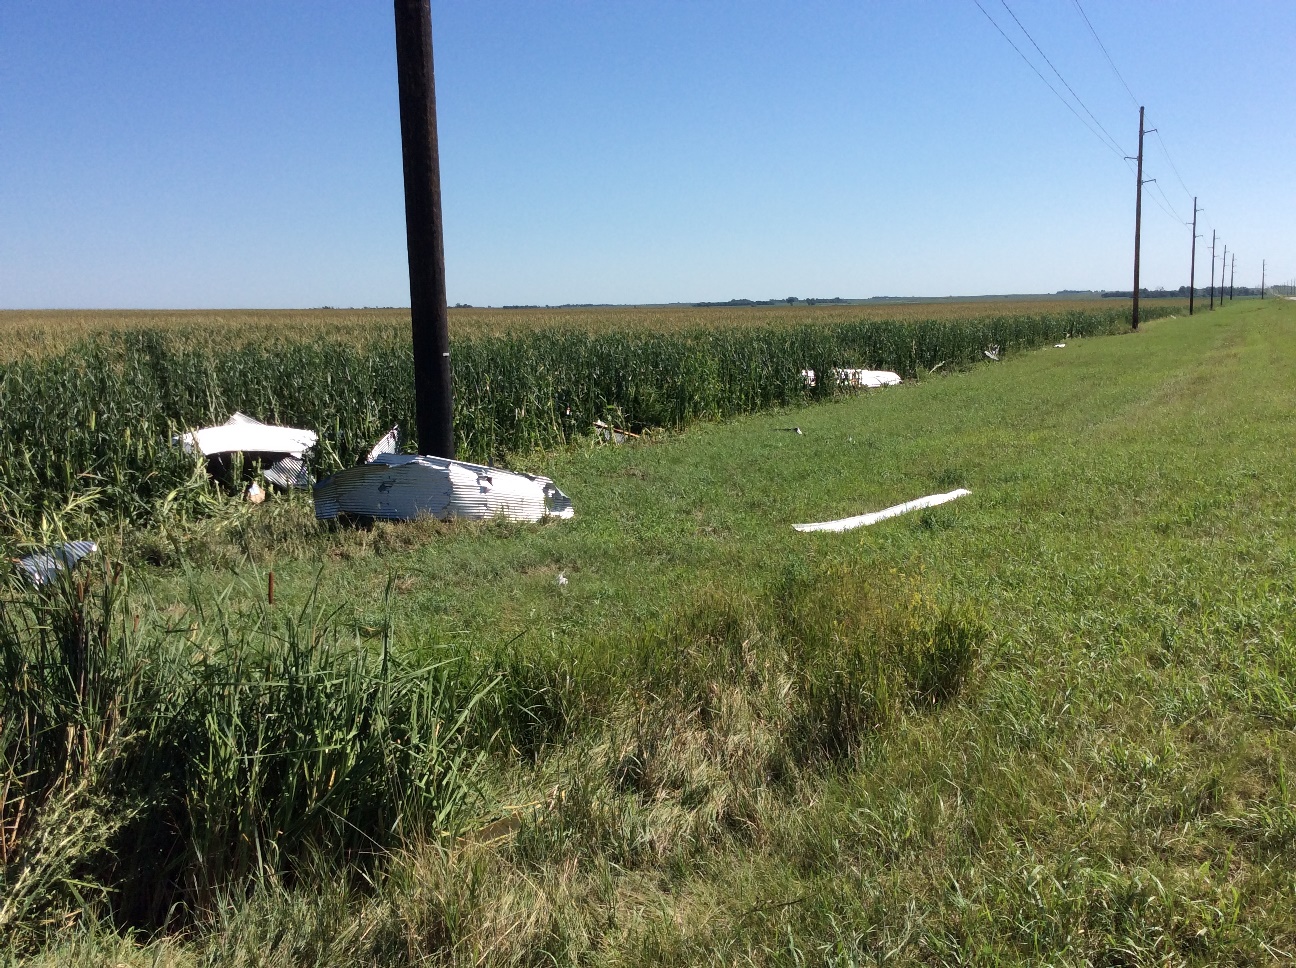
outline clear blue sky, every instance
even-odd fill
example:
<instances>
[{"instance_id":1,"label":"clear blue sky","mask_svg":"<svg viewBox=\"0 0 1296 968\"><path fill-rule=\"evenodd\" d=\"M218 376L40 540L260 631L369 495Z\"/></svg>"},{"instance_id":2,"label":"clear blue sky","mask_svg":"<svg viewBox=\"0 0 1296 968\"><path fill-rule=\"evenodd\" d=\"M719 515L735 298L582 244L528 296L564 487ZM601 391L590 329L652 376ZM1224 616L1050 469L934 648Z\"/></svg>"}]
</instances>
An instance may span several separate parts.
<instances>
[{"instance_id":1,"label":"clear blue sky","mask_svg":"<svg viewBox=\"0 0 1296 968\"><path fill-rule=\"evenodd\" d=\"M1054 96L970 0L742 0L433 0L449 300L472 303L654 302L804 296L939 295L1130 287L1133 173ZM211 3L0 0L0 307L254 307L408 305L392 6L382 0L223 0ZM1206 247L1213 227L1238 255L1238 282L1257 283L1264 256L1273 282L1296 277L1296 194L1293 190L1296 5L1288 0L1226 3L1081 1L1115 63L1161 133L1185 184L1201 198ZM1009 0L1013 11L1124 152L1137 142L1137 112L1071 0ZM1157 206L1152 185L1144 206L1143 284L1171 288L1187 283L1189 231ZM1154 135L1147 138L1147 168L1180 218L1191 218L1191 202ZM1065 91L998 0L980 2L1064 95Z\"/></svg>"}]
</instances>

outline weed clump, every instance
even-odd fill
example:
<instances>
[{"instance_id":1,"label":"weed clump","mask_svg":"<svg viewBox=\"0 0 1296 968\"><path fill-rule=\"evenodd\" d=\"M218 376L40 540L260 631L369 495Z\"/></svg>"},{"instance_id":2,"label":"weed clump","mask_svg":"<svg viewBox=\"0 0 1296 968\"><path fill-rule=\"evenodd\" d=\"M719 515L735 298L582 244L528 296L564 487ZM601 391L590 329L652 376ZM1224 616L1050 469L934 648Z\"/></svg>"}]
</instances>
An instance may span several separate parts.
<instances>
[{"instance_id":1,"label":"weed clump","mask_svg":"<svg viewBox=\"0 0 1296 968\"><path fill-rule=\"evenodd\" d=\"M126 578L107 564L96 578L63 576L51 587L32 591L14 582L0 591L0 673L6 684L0 704L0 935L17 943L35 930L72 921L95 892L106 899L119 922L149 928L210 917L225 897L244 896L254 885L294 884L299 876L343 864L368 869L392 847L438 837L455 824L470 794L475 755L465 740L465 723L489 684L449 659L416 666L383 644L374 652L332 624L331 614L311 602L298 616L195 608L179 623L127 613Z\"/></svg>"},{"instance_id":2,"label":"weed clump","mask_svg":"<svg viewBox=\"0 0 1296 968\"><path fill-rule=\"evenodd\" d=\"M573 762L559 783L553 811L522 831L517 847L528 864L543 865L597 855L628 868L688 859L724 843L760 841L769 812L817 773L845 766L896 719L953 701L966 680L987 630L972 610L937 607L914 580L901 575L848 566L815 570L782 584L761 600L709 589L635 644L589 656L573 679L585 685L580 695L570 695L565 715L583 721L575 743L538 763Z\"/></svg>"}]
</instances>

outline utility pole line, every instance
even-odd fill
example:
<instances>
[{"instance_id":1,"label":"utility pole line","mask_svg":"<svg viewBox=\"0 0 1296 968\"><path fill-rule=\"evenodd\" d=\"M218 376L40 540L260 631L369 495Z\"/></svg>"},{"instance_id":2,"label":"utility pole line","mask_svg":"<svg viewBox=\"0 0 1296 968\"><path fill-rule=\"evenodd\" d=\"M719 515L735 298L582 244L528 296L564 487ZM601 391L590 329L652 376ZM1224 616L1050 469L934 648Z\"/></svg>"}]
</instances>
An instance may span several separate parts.
<instances>
[{"instance_id":1,"label":"utility pole line","mask_svg":"<svg viewBox=\"0 0 1296 968\"><path fill-rule=\"evenodd\" d=\"M1230 268L1229 295L1230 303L1234 297L1234 283L1236 263L1236 254L1234 253Z\"/></svg>"},{"instance_id":2,"label":"utility pole line","mask_svg":"<svg viewBox=\"0 0 1296 968\"><path fill-rule=\"evenodd\" d=\"M1214 297L1215 293L1214 280L1215 259L1216 237L1216 231L1212 230L1211 258L1211 271L1210 294L1210 309L1213 313L1214 307Z\"/></svg>"},{"instance_id":3,"label":"utility pole line","mask_svg":"<svg viewBox=\"0 0 1296 968\"><path fill-rule=\"evenodd\" d=\"M1228 251L1227 244L1224 244L1220 265L1219 298L1220 307L1222 308L1224 304L1225 288L1225 276L1228 263Z\"/></svg>"},{"instance_id":4,"label":"utility pole line","mask_svg":"<svg viewBox=\"0 0 1296 968\"><path fill-rule=\"evenodd\" d=\"M1132 312L1132 330L1137 331L1139 323L1139 285L1142 187L1144 183L1143 172L1144 134L1156 131L1156 129L1144 130L1144 106L1139 107L1139 136L1137 162L1136 189L1136 208L1133 275ZM1148 179L1149 183L1156 179Z\"/></svg>"},{"instance_id":5,"label":"utility pole line","mask_svg":"<svg viewBox=\"0 0 1296 968\"><path fill-rule=\"evenodd\" d=\"M450 354L431 24L430 0L394 0L395 28L410 288L415 394L415 416L420 454L453 459L455 455L452 372Z\"/></svg>"},{"instance_id":6,"label":"utility pole line","mask_svg":"<svg viewBox=\"0 0 1296 968\"><path fill-rule=\"evenodd\" d=\"M1197 204L1197 197L1194 197L1194 205L1192 227L1192 235L1190 267L1189 313L1192 317L1194 310L1195 286L1195 247L1197 236L1196 230L1197 224L1197 217L1199 210Z\"/></svg>"},{"instance_id":7,"label":"utility pole line","mask_svg":"<svg viewBox=\"0 0 1296 968\"><path fill-rule=\"evenodd\" d=\"M1265 297L1265 278L1266 260L1262 260L1262 279L1260 297L1263 301Z\"/></svg>"}]
</instances>

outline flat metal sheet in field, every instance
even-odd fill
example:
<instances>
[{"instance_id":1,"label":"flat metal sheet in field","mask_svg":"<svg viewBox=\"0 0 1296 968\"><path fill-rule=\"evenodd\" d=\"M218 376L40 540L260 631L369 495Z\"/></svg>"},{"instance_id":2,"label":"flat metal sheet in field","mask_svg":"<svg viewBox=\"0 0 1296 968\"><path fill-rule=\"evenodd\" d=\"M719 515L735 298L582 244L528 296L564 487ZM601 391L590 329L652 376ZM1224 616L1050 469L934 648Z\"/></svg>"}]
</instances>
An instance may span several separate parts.
<instances>
[{"instance_id":1,"label":"flat metal sheet in field","mask_svg":"<svg viewBox=\"0 0 1296 968\"><path fill-rule=\"evenodd\" d=\"M832 372L838 384L866 388L877 388L900 384L902 381L900 376L894 372L853 368L834 368ZM802 376L808 385L816 386L816 375L813 369L802 370Z\"/></svg>"},{"instance_id":2,"label":"flat metal sheet in field","mask_svg":"<svg viewBox=\"0 0 1296 968\"><path fill-rule=\"evenodd\" d=\"M871 525L884 520L916 510L940 505L971 494L969 490L960 488L947 493L926 496L875 512L838 520L818 523L793 525L794 529L801 532L823 531L840 532Z\"/></svg>"},{"instance_id":3,"label":"flat metal sheet in field","mask_svg":"<svg viewBox=\"0 0 1296 968\"><path fill-rule=\"evenodd\" d=\"M68 542L43 550L35 552L18 560L18 564L32 584L39 586L51 581L60 570L72 568L79 561L97 551L97 543L90 540L78 540Z\"/></svg>"},{"instance_id":4,"label":"flat metal sheet in field","mask_svg":"<svg viewBox=\"0 0 1296 968\"><path fill-rule=\"evenodd\" d=\"M344 470L316 484L314 491L316 518L331 519L343 514L391 520L408 520L425 514L445 520L456 518L483 520L499 517L514 521L537 522L549 517L568 518L575 516L571 502L549 478L507 471L496 468L427 456L384 454L367 464Z\"/></svg>"},{"instance_id":5,"label":"flat metal sheet in field","mask_svg":"<svg viewBox=\"0 0 1296 968\"><path fill-rule=\"evenodd\" d=\"M241 413L235 413L225 424L200 429L179 436L179 442L186 452L198 451L205 456L226 453L280 454L300 458L318 442L318 435L310 430L264 424Z\"/></svg>"}]
</instances>

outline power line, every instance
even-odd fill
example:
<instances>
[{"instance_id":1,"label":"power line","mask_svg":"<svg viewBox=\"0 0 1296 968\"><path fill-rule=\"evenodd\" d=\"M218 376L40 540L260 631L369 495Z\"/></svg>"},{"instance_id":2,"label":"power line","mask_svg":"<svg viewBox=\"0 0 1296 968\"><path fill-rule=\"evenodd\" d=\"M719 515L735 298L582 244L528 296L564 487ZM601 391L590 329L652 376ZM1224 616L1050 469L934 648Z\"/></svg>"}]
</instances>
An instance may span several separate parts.
<instances>
[{"instance_id":1,"label":"power line","mask_svg":"<svg viewBox=\"0 0 1296 968\"><path fill-rule=\"evenodd\" d=\"M1081 16L1112 70L1130 97L1132 102L1137 105L1139 102L1117 67L1108 50L1102 41L1079 0L1072 0L1073 4ZM1178 169L1159 130L1153 129L1162 150L1178 182L1188 197L1194 197ZM1165 210L1167 205L1171 211L1166 212L1178 221L1183 222L1172 204L1158 183L1155 183L1159 194L1166 205L1157 204Z\"/></svg>"},{"instance_id":2,"label":"power line","mask_svg":"<svg viewBox=\"0 0 1296 968\"><path fill-rule=\"evenodd\" d=\"M1111 151L1119 158L1124 157L1120 150L1107 143L1098 132L1075 109L1070 102L1066 100L1038 69L1035 65L1018 47L982 5L979 0L972 0L1000 34L1036 74L1040 79L1055 95L1107 149Z\"/></svg>"},{"instance_id":3,"label":"power line","mask_svg":"<svg viewBox=\"0 0 1296 968\"><path fill-rule=\"evenodd\" d=\"M1187 195L1191 196L1191 193L1179 172L1158 130L1157 133L1157 138L1165 155L1181 186Z\"/></svg>"},{"instance_id":4,"label":"power line","mask_svg":"<svg viewBox=\"0 0 1296 968\"><path fill-rule=\"evenodd\" d=\"M1123 78L1102 41L1099 37L1083 8L1078 0L1072 0L1073 4L1081 15L1098 45L1102 50L1111 68L1129 95L1133 103L1137 106L1139 101Z\"/></svg>"},{"instance_id":5,"label":"power line","mask_svg":"<svg viewBox=\"0 0 1296 968\"><path fill-rule=\"evenodd\" d=\"M1000 0L1001 3L1044 60L1078 103L1117 149L1121 150L1122 155L1125 153L1119 142L1112 136L1074 90L1027 30L1005 0Z\"/></svg>"},{"instance_id":6,"label":"power line","mask_svg":"<svg viewBox=\"0 0 1296 968\"><path fill-rule=\"evenodd\" d=\"M1154 184L1158 193L1165 202L1165 207L1169 206L1169 213L1179 223L1184 224L1185 220L1181 218L1171 202L1162 189L1158 182L1154 181Z\"/></svg>"},{"instance_id":7,"label":"power line","mask_svg":"<svg viewBox=\"0 0 1296 968\"><path fill-rule=\"evenodd\" d=\"M1149 195L1153 202L1169 217L1182 224L1186 224L1173 209L1173 206L1167 208L1169 201L1167 198L1164 203L1158 199L1155 195ZM1132 158L1127 155L1123 160L1131 175L1135 174L1135 167L1131 164ZM1159 183L1155 179L1148 179L1147 181L1156 185L1160 192ZM1164 192L1162 196L1164 199Z\"/></svg>"}]
</instances>

